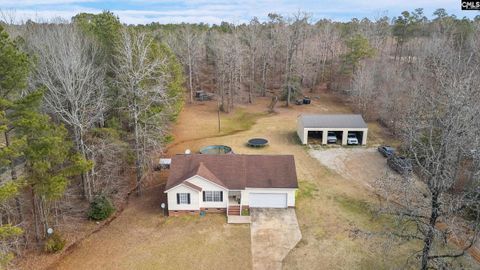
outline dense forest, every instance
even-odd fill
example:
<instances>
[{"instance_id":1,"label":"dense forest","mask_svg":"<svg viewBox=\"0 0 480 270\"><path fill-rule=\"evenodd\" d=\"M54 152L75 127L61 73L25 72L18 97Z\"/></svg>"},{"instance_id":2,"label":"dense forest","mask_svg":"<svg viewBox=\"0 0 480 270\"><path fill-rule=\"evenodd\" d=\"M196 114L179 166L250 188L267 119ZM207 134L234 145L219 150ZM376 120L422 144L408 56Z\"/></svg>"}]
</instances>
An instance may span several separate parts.
<instances>
[{"instance_id":1,"label":"dense forest","mask_svg":"<svg viewBox=\"0 0 480 270\"><path fill-rule=\"evenodd\" d=\"M0 56L1 99L3 144L0 157L2 166L1 205L2 262L7 263L15 253L19 253L26 248L34 248L44 241L50 228L54 228L54 236L43 244L46 251L55 251L62 248L65 243L60 233L62 226L75 227L77 222L88 217L95 220L105 219L113 210L112 202L122 199L134 188L139 195L146 174L152 167L151 154L162 149L163 145L169 141L168 126L176 117L183 105L184 79L181 65L168 45L157 38L151 32L141 28L123 26L113 14L106 12L98 15L80 14L73 18L71 22L59 21L44 23L27 22L21 25L1 25Z\"/></svg>"},{"instance_id":2,"label":"dense forest","mask_svg":"<svg viewBox=\"0 0 480 270\"><path fill-rule=\"evenodd\" d=\"M270 13L266 22L255 18L245 24L173 24L123 25L110 11L99 14L78 14L69 21L11 23L6 19L0 26L0 124L3 135L0 156L2 175L0 190L0 260L4 265L23 250L37 248L40 242L47 251L62 249L62 229L86 218L102 220L112 212L115 204L133 190L140 196L145 178L156 164L153 159L172 138L168 129L186 102L194 103L195 91L202 90L211 93L223 113L231 112L237 104L254 103L258 97L272 98L272 107L278 99L288 107L299 97L317 95L319 88L326 88L340 96L368 120L378 121L402 141L404 151L414 159L432 194L426 217L416 204L397 214L406 227L413 221L421 228L413 235L403 235L411 238L418 237L425 241L422 265L434 263L442 266L441 255L431 255L432 241L446 236L434 228L439 221L450 220L452 229L458 220L449 218L467 208L471 218L462 220L462 225L479 234L478 183L474 181L457 193L451 193L462 161L469 159L472 178L478 179L480 134L480 83L478 79L480 60L480 15L474 19L458 18L439 8L429 20L421 8L392 18L386 17L338 22L324 19L315 21L306 13L298 13L288 17ZM48 228L54 228L55 237L46 238Z\"/></svg>"}]
</instances>

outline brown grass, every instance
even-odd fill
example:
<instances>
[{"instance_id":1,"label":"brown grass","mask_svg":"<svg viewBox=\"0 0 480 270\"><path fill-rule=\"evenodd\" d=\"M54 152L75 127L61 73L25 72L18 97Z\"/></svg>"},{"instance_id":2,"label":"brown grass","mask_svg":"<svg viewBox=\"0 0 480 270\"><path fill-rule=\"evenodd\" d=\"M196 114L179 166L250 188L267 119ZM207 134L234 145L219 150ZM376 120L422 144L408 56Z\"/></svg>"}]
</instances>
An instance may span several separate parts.
<instances>
[{"instance_id":1,"label":"brown grass","mask_svg":"<svg viewBox=\"0 0 480 270\"><path fill-rule=\"evenodd\" d=\"M320 113L351 113L350 109L332 95L323 93L308 106L277 107L277 113L266 115L266 109L270 99L258 99L256 104L239 108L229 115L222 114L224 130L218 134L216 104L212 102L186 106L180 115L177 123L173 129L175 140L168 150L168 155L183 153L185 149L197 150L204 145L223 144L231 146L236 153L255 154L294 154L300 186L296 210L303 238L284 260L284 269L400 269L413 248L409 244L390 249L383 245L387 241L378 237L366 237L353 233L359 230L379 230L385 226L391 225L389 220L375 218L370 209L376 202L374 195L359 181L351 181L322 165L308 154L304 146L299 145L295 130L297 117L301 112ZM227 225L223 215L209 215L205 218L195 217L163 219L159 205L160 189L152 189L149 195L135 199L119 217L108 226L85 241L73 252L57 264L55 269L233 269L251 269L250 240L249 226ZM390 142L384 130L375 123L369 123L371 141L368 145ZM270 146L260 149L253 149L246 146L247 140L253 137L263 137L269 140ZM160 179L157 183L165 181Z\"/></svg>"},{"instance_id":2,"label":"brown grass","mask_svg":"<svg viewBox=\"0 0 480 270\"><path fill-rule=\"evenodd\" d=\"M146 191L142 197L133 198L126 210L107 227L84 241L70 254L50 268L55 269L213 269L221 269L226 265L232 265L232 269L246 269L251 268L250 240L250 228L246 225L227 225L225 216L218 214L212 214L205 217L189 216L165 218L159 206L161 201L162 191L162 186L157 186Z\"/></svg>"},{"instance_id":3,"label":"brown grass","mask_svg":"<svg viewBox=\"0 0 480 270\"><path fill-rule=\"evenodd\" d=\"M279 106L275 115L264 115L256 120L256 124L248 130L225 136L197 139L191 133L182 135L183 142L169 149L170 154L181 153L186 149L198 150L202 146L213 144L225 144L231 146L236 153L289 154L295 155L298 176L300 180L300 191L297 197L297 214L302 231L303 239L285 260L284 265L285 269L354 269L361 265L368 267L382 267L382 260L372 254L381 254L383 250L375 249L378 245L377 241L369 239L363 239L351 237L350 232L360 226L369 228L373 223L376 228L383 224L375 224L370 211L363 212L361 208L353 211L335 199L341 196L353 202L360 201L362 206L368 201L373 201L372 195L359 183L351 183L322 165L316 160L309 156L305 147L298 144L298 140L295 133L296 117L303 112L332 113L351 113L348 107L344 106L336 97L326 94L322 94L319 99L314 99L312 105L306 106L293 106L289 108ZM176 136L186 128L201 131L204 125L213 126L215 119L213 112L208 118L203 112L209 109L207 104L200 106L189 106L184 110L174 131ZM378 144L390 141L384 130L375 123L369 123L370 128L369 137L373 139L369 144ZM263 149L256 149L248 148L245 144L251 137L266 137L271 145ZM269 99L258 100L256 104L248 107L248 112L265 113Z\"/></svg>"}]
</instances>

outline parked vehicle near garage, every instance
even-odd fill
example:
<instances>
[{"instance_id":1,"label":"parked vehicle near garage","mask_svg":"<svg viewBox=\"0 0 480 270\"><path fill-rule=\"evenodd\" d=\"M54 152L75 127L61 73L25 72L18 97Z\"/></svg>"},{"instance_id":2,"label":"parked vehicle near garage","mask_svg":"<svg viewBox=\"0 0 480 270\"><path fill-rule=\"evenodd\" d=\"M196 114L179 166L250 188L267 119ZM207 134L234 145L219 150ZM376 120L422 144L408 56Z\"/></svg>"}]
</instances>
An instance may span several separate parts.
<instances>
[{"instance_id":1,"label":"parked vehicle near garage","mask_svg":"<svg viewBox=\"0 0 480 270\"><path fill-rule=\"evenodd\" d=\"M327 135L327 143L336 143L337 141L337 137L335 132L328 132Z\"/></svg>"},{"instance_id":2,"label":"parked vehicle near garage","mask_svg":"<svg viewBox=\"0 0 480 270\"><path fill-rule=\"evenodd\" d=\"M315 132L321 132L322 144L327 142L325 135L330 131L334 131L338 136L337 143L339 140L343 144L347 144L347 138L349 133L354 134L354 138L350 139L351 144L365 145L367 144L368 126L363 119L361 115L357 114L301 114L297 119L297 133L302 145L303 144L307 144L310 137L314 137Z\"/></svg>"},{"instance_id":3,"label":"parked vehicle near garage","mask_svg":"<svg viewBox=\"0 0 480 270\"><path fill-rule=\"evenodd\" d=\"M413 169L411 160L403 156L392 155L388 157L387 162L388 166L400 174L405 175L409 175L412 173Z\"/></svg>"},{"instance_id":4,"label":"parked vehicle near garage","mask_svg":"<svg viewBox=\"0 0 480 270\"><path fill-rule=\"evenodd\" d=\"M206 91L201 90L197 90L196 92L195 90L195 99L198 101L205 101L212 100L213 98L213 94L205 92Z\"/></svg>"},{"instance_id":5,"label":"parked vehicle near garage","mask_svg":"<svg viewBox=\"0 0 480 270\"><path fill-rule=\"evenodd\" d=\"M395 148L392 147L388 145L382 145L377 148L378 150L383 156L388 158L389 156L394 155L396 151Z\"/></svg>"},{"instance_id":6,"label":"parked vehicle near garage","mask_svg":"<svg viewBox=\"0 0 480 270\"><path fill-rule=\"evenodd\" d=\"M358 139L356 135L357 134L352 133L348 133L347 140L347 144L350 145L357 145L359 144Z\"/></svg>"}]
</instances>

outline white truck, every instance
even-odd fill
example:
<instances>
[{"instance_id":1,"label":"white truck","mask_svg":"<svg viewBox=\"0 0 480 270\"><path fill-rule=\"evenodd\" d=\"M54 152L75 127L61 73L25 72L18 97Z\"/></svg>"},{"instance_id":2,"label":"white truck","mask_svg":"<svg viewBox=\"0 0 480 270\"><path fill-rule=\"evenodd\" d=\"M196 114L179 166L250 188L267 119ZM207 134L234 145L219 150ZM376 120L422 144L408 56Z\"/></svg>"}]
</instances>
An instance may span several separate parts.
<instances>
[{"instance_id":1,"label":"white truck","mask_svg":"<svg viewBox=\"0 0 480 270\"><path fill-rule=\"evenodd\" d=\"M355 133L348 133L347 138L347 144L350 145L358 145L359 143L359 142Z\"/></svg>"},{"instance_id":2,"label":"white truck","mask_svg":"<svg viewBox=\"0 0 480 270\"><path fill-rule=\"evenodd\" d=\"M331 132L331 131L327 133L327 143L336 143L337 141L336 133L335 132Z\"/></svg>"}]
</instances>

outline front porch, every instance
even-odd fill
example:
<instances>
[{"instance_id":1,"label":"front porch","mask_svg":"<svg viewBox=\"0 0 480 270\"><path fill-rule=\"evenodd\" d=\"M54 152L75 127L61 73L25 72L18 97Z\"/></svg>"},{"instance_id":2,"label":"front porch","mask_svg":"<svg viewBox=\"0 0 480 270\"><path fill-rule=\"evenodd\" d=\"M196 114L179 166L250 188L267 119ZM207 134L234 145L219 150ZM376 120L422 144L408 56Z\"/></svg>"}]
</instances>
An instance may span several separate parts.
<instances>
[{"instance_id":1,"label":"front porch","mask_svg":"<svg viewBox=\"0 0 480 270\"><path fill-rule=\"evenodd\" d=\"M228 194L227 213L227 217L228 223L250 223L250 218L248 210L248 207L242 206L242 204L241 191L229 191Z\"/></svg>"}]
</instances>

